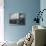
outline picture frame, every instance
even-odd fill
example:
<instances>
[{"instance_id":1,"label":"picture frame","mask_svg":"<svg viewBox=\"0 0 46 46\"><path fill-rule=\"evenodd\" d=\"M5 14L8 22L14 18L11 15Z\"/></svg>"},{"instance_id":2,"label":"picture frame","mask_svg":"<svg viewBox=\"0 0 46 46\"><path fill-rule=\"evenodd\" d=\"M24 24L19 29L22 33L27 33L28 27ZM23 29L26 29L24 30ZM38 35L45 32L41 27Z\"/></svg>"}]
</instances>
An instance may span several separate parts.
<instances>
[{"instance_id":1,"label":"picture frame","mask_svg":"<svg viewBox=\"0 0 46 46\"><path fill-rule=\"evenodd\" d=\"M25 14L23 13L15 13L10 15L9 23L12 24L23 25L25 25Z\"/></svg>"}]
</instances>

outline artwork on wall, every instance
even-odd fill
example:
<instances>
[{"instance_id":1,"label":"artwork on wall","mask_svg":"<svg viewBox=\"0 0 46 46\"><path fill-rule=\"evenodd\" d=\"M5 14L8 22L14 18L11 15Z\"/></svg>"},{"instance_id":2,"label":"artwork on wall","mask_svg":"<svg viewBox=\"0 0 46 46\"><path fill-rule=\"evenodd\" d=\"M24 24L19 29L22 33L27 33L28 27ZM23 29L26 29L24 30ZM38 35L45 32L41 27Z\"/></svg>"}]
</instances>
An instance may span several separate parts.
<instances>
[{"instance_id":1,"label":"artwork on wall","mask_svg":"<svg viewBox=\"0 0 46 46\"><path fill-rule=\"evenodd\" d=\"M36 21L36 23L40 23L40 19L43 22L45 20L43 19L43 13L45 14L44 16L46 17L45 15L46 15L46 14L45 14L46 12L45 11L46 11L46 9L44 9L43 10L38 12L37 16L34 18L34 21ZM45 13L44 13L45 12Z\"/></svg>"},{"instance_id":2,"label":"artwork on wall","mask_svg":"<svg viewBox=\"0 0 46 46\"><path fill-rule=\"evenodd\" d=\"M15 13L11 15L10 16L9 23L12 24L23 25L25 25L25 17L24 13Z\"/></svg>"}]
</instances>

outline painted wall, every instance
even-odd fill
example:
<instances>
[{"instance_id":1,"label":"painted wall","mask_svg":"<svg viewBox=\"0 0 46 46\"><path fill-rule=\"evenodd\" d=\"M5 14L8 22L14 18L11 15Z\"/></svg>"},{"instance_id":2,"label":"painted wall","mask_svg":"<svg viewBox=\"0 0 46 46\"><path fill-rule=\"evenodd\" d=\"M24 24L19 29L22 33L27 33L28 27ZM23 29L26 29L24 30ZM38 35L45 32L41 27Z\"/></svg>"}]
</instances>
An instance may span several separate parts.
<instances>
[{"instance_id":1,"label":"painted wall","mask_svg":"<svg viewBox=\"0 0 46 46\"><path fill-rule=\"evenodd\" d=\"M40 3L40 7L41 11L44 9L46 9L46 0L41 0ZM40 25L46 26L46 11L44 11L42 16L43 18L43 23L41 20Z\"/></svg>"},{"instance_id":2,"label":"painted wall","mask_svg":"<svg viewBox=\"0 0 46 46\"><path fill-rule=\"evenodd\" d=\"M10 41L17 41L21 38L25 36L28 32L32 30L32 24L34 24L33 21L34 17L35 17L38 15L34 14L39 11L40 7L40 0L4 0L4 7L5 5L4 10L4 30L5 40ZM19 26L21 25L10 25L9 22L9 14L13 12L24 12L26 17L26 25L22 26L23 25Z\"/></svg>"}]
</instances>

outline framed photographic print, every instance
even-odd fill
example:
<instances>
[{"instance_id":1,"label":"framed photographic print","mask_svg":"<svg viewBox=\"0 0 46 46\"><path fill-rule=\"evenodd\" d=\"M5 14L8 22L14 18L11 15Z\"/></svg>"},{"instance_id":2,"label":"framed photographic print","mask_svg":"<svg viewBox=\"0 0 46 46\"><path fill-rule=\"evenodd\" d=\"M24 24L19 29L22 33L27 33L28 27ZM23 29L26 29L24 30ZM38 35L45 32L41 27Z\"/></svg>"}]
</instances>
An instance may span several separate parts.
<instances>
[{"instance_id":1,"label":"framed photographic print","mask_svg":"<svg viewBox=\"0 0 46 46\"><path fill-rule=\"evenodd\" d=\"M23 25L25 25L25 17L24 13L15 13L11 15L10 16L9 23L12 24Z\"/></svg>"}]
</instances>

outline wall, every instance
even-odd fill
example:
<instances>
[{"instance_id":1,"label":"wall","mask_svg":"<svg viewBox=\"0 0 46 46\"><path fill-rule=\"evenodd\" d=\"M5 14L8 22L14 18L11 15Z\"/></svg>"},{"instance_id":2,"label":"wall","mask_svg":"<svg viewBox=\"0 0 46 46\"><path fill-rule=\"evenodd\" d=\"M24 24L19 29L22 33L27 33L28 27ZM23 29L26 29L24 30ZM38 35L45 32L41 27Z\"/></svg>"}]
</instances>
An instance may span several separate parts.
<instances>
[{"instance_id":1,"label":"wall","mask_svg":"<svg viewBox=\"0 0 46 46\"><path fill-rule=\"evenodd\" d=\"M33 20L34 18L34 17L38 16L34 13L37 12L38 12L40 8L40 0L4 0L4 30L5 40L10 41L17 41L21 38L25 36L28 32L32 30L32 24L34 24ZM22 26L23 25L19 26L21 25L10 25L9 22L9 14L13 12L21 12L21 11L25 13L26 15L25 14L26 18L26 25Z\"/></svg>"},{"instance_id":2,"label":"wall","mask_svg":"<svg viewBox=\"0 0 46 46\"><path fill-rule=\"evenodd\" d=\"M46 0L41 0L40 3L40 7L41 11L44 9L46 9ZM45 21L46 17L46 11L44 11L42 16L43 18L43 23L41 20L40 25L46 26L46 19Z\"/></svg>"}]
</instances>

